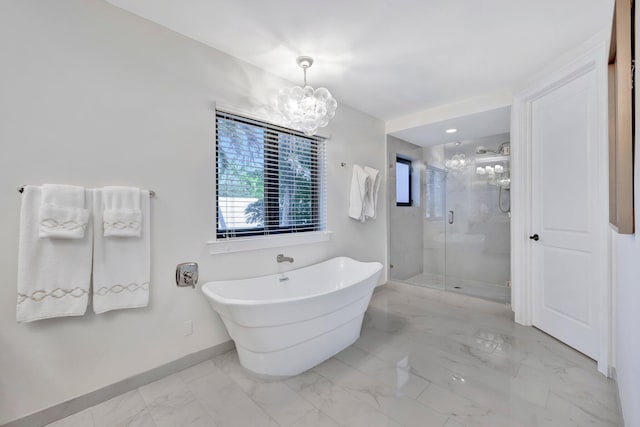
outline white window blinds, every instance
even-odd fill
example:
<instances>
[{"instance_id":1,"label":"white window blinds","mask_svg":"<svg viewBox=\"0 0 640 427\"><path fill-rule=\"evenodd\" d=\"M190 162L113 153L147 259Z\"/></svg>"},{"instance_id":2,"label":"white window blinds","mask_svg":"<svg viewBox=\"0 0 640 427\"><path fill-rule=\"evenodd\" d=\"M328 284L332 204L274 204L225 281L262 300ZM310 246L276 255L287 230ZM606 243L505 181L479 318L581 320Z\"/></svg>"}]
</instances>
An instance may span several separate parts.
<instances>
[{"instance_id":1,"label":"white window blinds","mask_svg":"<svg viewBox=\"0 0 640 427\"><path fill-rule=\"evenodd\" d=\"M325 172L326 156L324 139L317 137L309 137L299 132L252 119L216 110L216 219L217 237L222 238L316 231L324 230L326 221Z\"/></svg>"}]
</instances>

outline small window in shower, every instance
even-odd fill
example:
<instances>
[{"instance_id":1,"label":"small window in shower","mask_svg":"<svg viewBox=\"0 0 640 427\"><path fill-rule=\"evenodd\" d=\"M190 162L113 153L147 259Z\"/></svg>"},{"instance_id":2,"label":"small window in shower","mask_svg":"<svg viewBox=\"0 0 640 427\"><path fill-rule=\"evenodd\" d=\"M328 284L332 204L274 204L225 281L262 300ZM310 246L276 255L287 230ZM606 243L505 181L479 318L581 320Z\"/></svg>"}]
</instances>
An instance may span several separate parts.
<instances>
[{"instance_id":1,"label":"small window in shower","mask_svg":"<svg viewBox=\"0 0 640 427\"><path fill-rule=\"evenodd\" d=\"M410 160L399 157L396 158L396 206L412 206L412 201L411 197L412 191L411 185L412 179L412 169Z\"/></svg>"},{"instance_id":2,"label":"small window in shower","mask_svg":"<svg viewBox=\"0 0 640 427\"><path fill-rule=\"evenodd\" d=\"M426 218L429 220L443 220L445 215L445 179L446 175L444 170L433 166L426 166Z\"/></svg>"}]
</instances>

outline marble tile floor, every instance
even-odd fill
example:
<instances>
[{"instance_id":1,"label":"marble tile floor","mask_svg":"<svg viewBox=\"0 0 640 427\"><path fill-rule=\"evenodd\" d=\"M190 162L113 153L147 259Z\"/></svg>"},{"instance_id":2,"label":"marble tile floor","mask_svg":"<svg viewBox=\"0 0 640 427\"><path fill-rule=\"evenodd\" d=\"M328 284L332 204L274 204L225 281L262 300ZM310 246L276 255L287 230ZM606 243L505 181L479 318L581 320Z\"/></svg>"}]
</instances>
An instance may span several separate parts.
<instances>
[{"instance_id":1,"label":"marble tile floor","mask_svg":"<svg viewBox=\"0 0 640 427\"><path fill-rule=\"evenodd\" d=\"M514 324L510 306L462 295L391 282L376 291L366 315L361 337L355 344L313 369L295 377L277 381L264 381L247 374L239 364L235 350L105 402L50 425L54 427L149 426L274 426L291 427L314 426L403 426L440 427L621 426L614 382L597 373L595 362L536 329Z\"/></svg>"}]
</instances>

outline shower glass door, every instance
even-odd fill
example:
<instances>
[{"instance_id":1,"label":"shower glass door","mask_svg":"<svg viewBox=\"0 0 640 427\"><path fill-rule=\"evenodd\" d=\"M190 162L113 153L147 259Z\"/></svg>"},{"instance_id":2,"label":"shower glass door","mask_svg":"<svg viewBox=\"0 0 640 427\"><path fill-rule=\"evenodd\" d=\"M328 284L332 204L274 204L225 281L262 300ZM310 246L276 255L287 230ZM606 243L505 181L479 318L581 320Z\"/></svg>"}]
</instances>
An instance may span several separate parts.
<instances>
[{"instance_id":1,"label":"shower glass door","mask_svg":"<svg viewBox=\"0 0 640 427\"><path fill-rule=\"evenodd\" d=\"M388 148L390 169L389 180L390 216L390 278L414 285L457 292L492 300L506 302L510 300L510 290L507 285L510 275L510 169L509 134L504 134L469 141L420 147L390 137ZM411 186L407 185L405 172L409 163Z\"/></svg>"},{"instance_id":2,"label":"shower glass door","mask_svg":"<svg viewBox=\"0 0 640 427\"><path fill-rule=\"evenodd\" d=\"M498 301L510 301L510 291L508 284L510 273L510 161L508 139L492 137L483 139L479 141L444 144L444 168L446 173L445 198L446 211L444 248L445 262L444 286L446 290Z\"/></svg>"},{"instance_id":3,"label":"shower glass door","mask_svg":"<svg viewBox=\"0 0 640 427\"><path fill-rule=\"evenodd\" d=\"M417 285L440 289L445 289L446 263L446 186L447 174L444 163L444 145L425 147L423 153L423 159L425 166L425 178L424 193L425 207L422 213L424 218L422 249L423 265L423 274L410 279L410 283Z\"/></svg>"}]
</instances>

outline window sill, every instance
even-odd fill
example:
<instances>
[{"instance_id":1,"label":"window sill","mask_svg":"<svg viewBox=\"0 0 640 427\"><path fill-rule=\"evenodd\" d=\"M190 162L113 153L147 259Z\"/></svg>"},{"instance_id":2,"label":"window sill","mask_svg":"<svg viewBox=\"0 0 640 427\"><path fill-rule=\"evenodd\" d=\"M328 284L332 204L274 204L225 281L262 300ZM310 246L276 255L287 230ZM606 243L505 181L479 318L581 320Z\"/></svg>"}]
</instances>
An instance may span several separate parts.
<instances>
[{"instance_id":1,"label":"window sill","mask_svg":"<svg viewBox=\"0 0 640 427\"><path fill-rule=\"evenodd\" d=\"M228 239L219 239L214 241L206 242L211 255L264 249L315 243L327 241L331 239L333 233L330 231L319 231L313 232L295 233L283 235L277 235L254 237L248 237Z\"/></svg>"}]
</instances>

